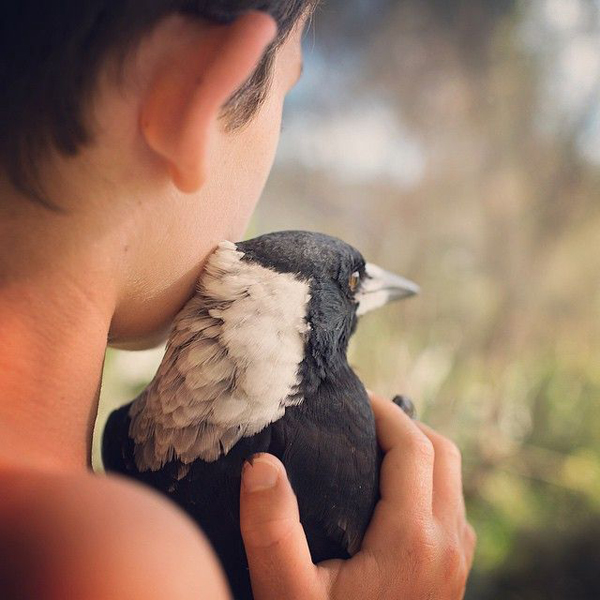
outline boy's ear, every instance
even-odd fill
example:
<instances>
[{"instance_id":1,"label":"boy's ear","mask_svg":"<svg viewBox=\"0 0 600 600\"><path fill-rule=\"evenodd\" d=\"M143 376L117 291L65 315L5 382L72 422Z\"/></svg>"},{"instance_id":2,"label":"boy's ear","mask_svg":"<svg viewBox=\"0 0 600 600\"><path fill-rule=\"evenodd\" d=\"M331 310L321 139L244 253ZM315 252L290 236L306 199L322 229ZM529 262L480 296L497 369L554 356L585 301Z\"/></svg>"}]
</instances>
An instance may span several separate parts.
<instances>
[{"instance_id":1,"label":"boy's ear","mask_svg":"<svg viewBox=\"0 0 600 600\"><path fill-rule=\"evenodd\" d=\"M211 25L199 39L197 44L192 43L181 49L163 68L158 70L143 100L140 115L141 132L148 146L166 162L173 182L182 192L191 193L198 190L204 183L210 131L219 115L221 107L231 96L252 74L268 45L275 37L277 30L275 21L265 13L253 11L245 14L229 25Z\"/></svg>"}]
</instances>

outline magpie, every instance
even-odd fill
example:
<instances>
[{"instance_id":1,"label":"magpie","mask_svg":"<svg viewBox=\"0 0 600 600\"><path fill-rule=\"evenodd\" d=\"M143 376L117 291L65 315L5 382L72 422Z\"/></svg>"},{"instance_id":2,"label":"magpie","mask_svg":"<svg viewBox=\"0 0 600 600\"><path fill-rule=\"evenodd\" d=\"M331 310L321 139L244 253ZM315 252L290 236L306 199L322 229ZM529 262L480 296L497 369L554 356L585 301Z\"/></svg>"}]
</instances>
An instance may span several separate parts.
<instances>
[{"instance_id":1,"label":"magpie","mask_svg":"<svg viewBox=\"0 0 600 600\"><path fill-rule=\"evenodd\" d=\"M198 522L220 557L236 598L253 598L239 523L239 492L243 462L259 452L271 452L283 462L297 498L313 561L349 557L357 552L378 498L381 452L377 443L374 419L366 389L347 361L347 346L360 316L393 300L417 294L416 284L366 262L357 250L338 239L314 232L286 231L269 234L241 243L221 242L207 261L193 297L174 320L163 360L153 380L133 402L111 413L104 431L102 452L105 469L132 477L166 493ZM406 410L412 410L409 400L399 396L394 400Z\"/></svg>"}]
</instances>

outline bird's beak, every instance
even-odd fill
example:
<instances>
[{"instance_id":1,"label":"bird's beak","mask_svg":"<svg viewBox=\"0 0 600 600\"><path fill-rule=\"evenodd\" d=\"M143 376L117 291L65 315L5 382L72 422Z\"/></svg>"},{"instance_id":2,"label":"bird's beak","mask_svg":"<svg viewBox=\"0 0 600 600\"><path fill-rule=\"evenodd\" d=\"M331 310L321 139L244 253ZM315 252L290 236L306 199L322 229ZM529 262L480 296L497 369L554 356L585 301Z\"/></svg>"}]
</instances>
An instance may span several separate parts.
<instances>
[{"instance_id":1,"label":"bird's beak","mask_svg":"<svg viewBox=\"0 0 600 600\"><path fill-rule=\"evenodd\" d=\"M360 288L355 297L358 303L357 314L359 316L384 305L392 301L409 297L419 293L420 289L418 285L405 278L387 271L371 263L367 263L366 268L366 276L362 283Z\"/></svg>"}]
</instances>

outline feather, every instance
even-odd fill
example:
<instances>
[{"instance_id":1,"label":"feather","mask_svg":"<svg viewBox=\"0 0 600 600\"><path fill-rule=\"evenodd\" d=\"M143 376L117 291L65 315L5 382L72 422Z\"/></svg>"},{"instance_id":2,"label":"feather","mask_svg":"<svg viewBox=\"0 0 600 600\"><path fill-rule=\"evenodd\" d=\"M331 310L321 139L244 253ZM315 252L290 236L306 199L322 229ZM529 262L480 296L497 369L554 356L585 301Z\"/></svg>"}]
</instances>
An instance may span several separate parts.
<instances>
[{"instance_id":1,"label":"feather","mask_svg":"<svg viewBox=\"0 0 600 600\"><path fill-rule=\"evenodd\" d=\"M282 274L254 263L242 260L243 254L230 242L221 243L208 261L198 286L198 292L186 306L174 322L165 357L152 384L130 407L130 434L136 445L145 447L135 453L136 464L141 471L158 469L174 455L187 463L199 458L213 462L243 437L253 435L283 415L287 406L296 405L303 400L298 396L299 366L303 359L307 331L306 314L310 295L308 282L299 280L291 274Z\"/></svg>"}]
</instances>

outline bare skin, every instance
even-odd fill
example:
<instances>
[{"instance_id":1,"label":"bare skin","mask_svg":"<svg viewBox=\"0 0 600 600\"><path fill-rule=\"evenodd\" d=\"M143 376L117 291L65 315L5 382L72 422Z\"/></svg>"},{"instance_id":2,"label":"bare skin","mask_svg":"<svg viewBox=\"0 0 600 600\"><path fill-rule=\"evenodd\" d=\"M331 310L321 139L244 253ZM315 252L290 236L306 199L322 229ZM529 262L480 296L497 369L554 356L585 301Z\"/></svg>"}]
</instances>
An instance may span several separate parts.
<instances>
[{"instance_id":1,"label":"bare skin","mask_svg":"<svg viewBox=\"0 0 600 600\"><path fill-rule=\"evenodd\" d=\"M193 523L167 500L136 484L118 478L93 476L89 467L91 436L106 345L146 348L162 338L169 322L190 296L204 260L220 239L240 239L270 171L278 140L283 100L301 72L301 23L278 52L272 85L265 103L249 125L237 133L227 133L218 112L225 101L251 73L276 30L272 19L254 12L225 27L193 22L180 17L168 18L146 37L127 65L126 86L117 88L108 63L99 83L94 106L95 142L71 159L50 155L41 168L48 195L65 211L54 214L20 196L0 173L0 376L0 590L10 598L228 598L229 593L219 565L205 538ZM387 454L382 475L383 497L361 553L350 561L315 567L308 558L294 499L280 464L275 487L250 494L250 484L242 489L242 519L257 598L380 598L384 588L391 598L427 598L426 590L437 589L436 598L460 599L475 540L465 520L457 451L433 431L419 428L394 409L376 400L380 437ZM280 515L278 525L259 511L269 509L269 515ZM414 507L406 500L423 496ZM388 547L385 560L377 549ZM413 566L403 573L401 562Z\"/></svg>"}]
</instances>

